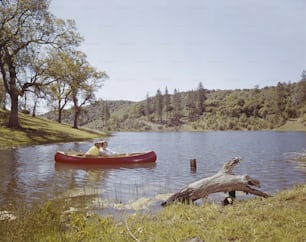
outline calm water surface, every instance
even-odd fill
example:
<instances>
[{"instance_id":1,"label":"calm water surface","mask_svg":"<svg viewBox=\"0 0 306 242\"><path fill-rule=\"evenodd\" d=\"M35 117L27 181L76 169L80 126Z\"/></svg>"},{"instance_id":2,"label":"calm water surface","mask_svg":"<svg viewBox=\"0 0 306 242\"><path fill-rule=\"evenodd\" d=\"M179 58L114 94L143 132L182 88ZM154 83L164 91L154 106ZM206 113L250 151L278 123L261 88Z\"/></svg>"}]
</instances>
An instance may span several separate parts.
<instances>
[{"instance_id":1,"label":"calm water surface","mask_svg":"<svg viewBox=\"0 0 306 242\"><path fill-rule=\"evenodd\" d=\"M289 188L298 183L306 183L306 169L305 164L292 160L294 153L306 152L306 132L284 132L262 131L247 132L233 131L221 131L219 132L164 132L136 133L132 132L116 133L108 139L110 148L119 152L133 152L149 150L154 150L158 156L156 165L141 167L77 167L55 164L54 155L57 150L72 150L85 151L91 146L93 142L70 143L34 146L0 151L0 208L12 203L24 202L29 205L58 198L68 198L87 203L99 202L101 207L113 203L126 204L141 198L155 198L158 194L175 192L194 181L215 174L225 162L236 156L242 157L242 163L233 169L235 174L246 174L261 181L261 190L268 193L274 193L285 188ZM197 160L197 169L195 173L190 170L189 160L194 158Z\"/></svg>"}]
</instances>

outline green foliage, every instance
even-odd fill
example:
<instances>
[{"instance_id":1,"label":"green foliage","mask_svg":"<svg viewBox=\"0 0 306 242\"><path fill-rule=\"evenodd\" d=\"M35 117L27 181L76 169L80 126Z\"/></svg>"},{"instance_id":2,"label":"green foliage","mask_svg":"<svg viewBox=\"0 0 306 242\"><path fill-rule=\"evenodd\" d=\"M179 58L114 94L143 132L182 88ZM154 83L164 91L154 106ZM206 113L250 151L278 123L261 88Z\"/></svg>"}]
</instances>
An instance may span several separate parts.
<instances>
[{"instance_id":1,"label":"green foliage","mask_svg":"<svg viewBox=\"0 0 306 242\"><path fill-rule=\"evenodd\" d=\"M154 104L156 116L156 120L161 123L163 118L163 97L161 92L158 88L157 93L155 97L155 106Z\"/></svg>"},{"instance_id":2,"label":"green foliage","mask_svg":"<svg viewBox=\"0 0 306 242\"><path fill-rule=\"evenodd\" d=\"M68 102L73 102L74 118L73 128L78 128L78 123L79 115L83 106L88 103L93 101L95 98L94 92L102 86L102 82L108 77L106 73L96 71L96 69L90 65L86 59L86 55L82 51L70 50L57 50L51 49L48 56L45 61L47 63L44 72L45 70L46 75L51 81L47 88L52 102L56 104L56 109L58 112L58 121L61 122L61 115L63 109Z\"/></svg>"}]
</instances>

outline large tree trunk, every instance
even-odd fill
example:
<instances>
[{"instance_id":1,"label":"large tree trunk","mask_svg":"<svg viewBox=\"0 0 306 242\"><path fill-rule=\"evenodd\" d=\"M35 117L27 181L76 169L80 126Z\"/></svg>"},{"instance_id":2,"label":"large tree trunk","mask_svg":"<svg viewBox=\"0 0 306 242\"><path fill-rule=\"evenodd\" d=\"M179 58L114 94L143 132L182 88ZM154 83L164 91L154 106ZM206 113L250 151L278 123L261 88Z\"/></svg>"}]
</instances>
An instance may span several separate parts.
<instances>
[{"instance_id":1,"label":"large tree trunk","mask_svg":"<svg viewBox=\"0 0 306 242\"><path fill-rule=\"evenodd\" d=\"M57 119L58 123L61 123L62 119L62 110L60 107L58 110L58 121Z\"/></svg>"},{"instance_id":2,"label":"large tree trunk","mask_svg":"<svg viewBox=\"0 0 306 242\"><path fill-rule=\"evenodd\" d=\"M80 108L79 107L75 107L74 120L73 128L78 129L78 120L80 113Z\"/></svg>"},{"instance_id":3,"label":"large tree trunk","mask_svg":"<svg viewBox=\"0 0 306 242\"><path fill-rule=\"evenodd\" d=\"M192 183L187 186L180 191L172 195L172 196L162 203L163 206L168 205L175 201L188 202L193 202L199 199L207 196L212 193L223 192L240 191L252 194L263 197L268 197L269 195L259 190L254 189L250 186L260 187L260 182L252 178L247 175L233 175L232 171L235 165L236 165L240 162L240 158L234 158L229 161L214 175L210 177L204 178L198 181Z\"/></svg>"},{"instance_id":4,"label":"large tree trunk","mask_svg":"<svg viewBox=\"0 0 306 242\"><path fill-rule=\"evenodd\" d=\"M8 127L11 128L20 128L18 113L18 98L20 93L19 92L16 85L17 76L16 71L16 67L14 62L14 58L10 55L8 49L4 47L1 52L1 48L0 50L0 68L4 85L6 91L9 95L11 99L11 109L9 119Z\"/></svg>"},{"instance_id":5,"label":"large tree trunk","mask_svg":"<svg viewBox=\"0 0 306 242\"><path fill-rule=\"evenodd\" d=\"M14 93L10 93L11 101L11 109L9 119L8 127L11 128L20 128L19 120L18 115L18 94Z\"/></svg>"}]
</instances>

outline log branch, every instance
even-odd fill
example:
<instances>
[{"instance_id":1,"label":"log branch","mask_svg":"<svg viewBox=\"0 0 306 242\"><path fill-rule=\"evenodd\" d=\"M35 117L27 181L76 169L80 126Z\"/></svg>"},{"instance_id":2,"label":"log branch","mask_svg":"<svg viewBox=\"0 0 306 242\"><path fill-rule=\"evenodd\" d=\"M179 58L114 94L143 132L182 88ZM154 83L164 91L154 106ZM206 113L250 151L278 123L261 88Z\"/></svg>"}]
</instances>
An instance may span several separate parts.
<instances>
[{"instance_id":1,"label":"log branch","mask_svg":"<svg viewBox=\"0 0 306 242\"><path fill-rule=\"evenodd\" d=\"M267 198L269 195L261 191L251 187L252 186L260 188L260 183L258 180L254 179L247 175L234 175L232 171L235 166L240 163L241 158L235 157L223 165L223 166L215 175L199 180L188 185L180 191L170 196L167 200L162 203L162 206L168 205L175 201L186 202L193 202L204 197L206 197L210 194L220 192L240 191Z\"/></svg>"}]
</instances>

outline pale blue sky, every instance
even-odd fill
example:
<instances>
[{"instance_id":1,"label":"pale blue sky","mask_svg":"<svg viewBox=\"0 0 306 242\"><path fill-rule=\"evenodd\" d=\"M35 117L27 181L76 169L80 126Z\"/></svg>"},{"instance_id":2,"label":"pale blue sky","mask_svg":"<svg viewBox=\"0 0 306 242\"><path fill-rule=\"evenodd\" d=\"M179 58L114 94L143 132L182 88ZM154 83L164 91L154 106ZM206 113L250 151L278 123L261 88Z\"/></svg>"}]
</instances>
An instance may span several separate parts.
<instances>
[{"instance_id":1,"label":"pale blue sky","mask_svg":"<svg viewBox=\"0 0 306 242\"><path fill-rule=\"evenodd\" d=\"M128 0L51 0L51 12L58 17L65 19L75 19L78 30L85 40L80 49L87 54L89 63L101 71L106 71L110 77L97 93L97 97L106 100L126 100L137 101L145 99L147 94L154 96L159 88L164 94L165 86L171 94L175 88L181 91L196 89L200 81L208 89L220 89L253 88L256 84L260 87L275 86L279 82L296 82L300 80L301 74L306 67L306 0Z\"/></svg>"}]
</instances>

